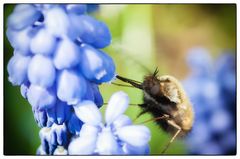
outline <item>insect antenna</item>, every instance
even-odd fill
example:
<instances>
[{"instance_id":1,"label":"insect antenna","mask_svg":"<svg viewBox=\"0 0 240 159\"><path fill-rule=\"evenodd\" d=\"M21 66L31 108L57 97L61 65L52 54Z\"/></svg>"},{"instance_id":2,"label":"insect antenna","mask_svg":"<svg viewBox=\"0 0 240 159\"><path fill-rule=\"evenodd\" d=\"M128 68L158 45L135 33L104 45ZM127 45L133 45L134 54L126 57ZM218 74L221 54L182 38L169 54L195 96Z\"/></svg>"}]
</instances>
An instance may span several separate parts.
<instances>
[{"instance_id":1,"label":"insect antenna","mask_svg":"<svg viewBox=\"0 0 240 159\"><path fill-rule=\"evenodd\" d=\"M158 75L159 71L158 67L156 67L155 72L154 70L153 76L156 77Z\"/></svg>"},{"instance_id":2,"label":"insect antenna","mask_svg":"<svg viewBox=\"0 0 240 159\"><path fill-rule=\"evenodd\" d=\"M138 88L142 90L143 89L142 84L143 83L130 79L128 79L124 77L118 75L115 77L122 81L130 84L134 87Z\"/></svg>"}]
</instances>

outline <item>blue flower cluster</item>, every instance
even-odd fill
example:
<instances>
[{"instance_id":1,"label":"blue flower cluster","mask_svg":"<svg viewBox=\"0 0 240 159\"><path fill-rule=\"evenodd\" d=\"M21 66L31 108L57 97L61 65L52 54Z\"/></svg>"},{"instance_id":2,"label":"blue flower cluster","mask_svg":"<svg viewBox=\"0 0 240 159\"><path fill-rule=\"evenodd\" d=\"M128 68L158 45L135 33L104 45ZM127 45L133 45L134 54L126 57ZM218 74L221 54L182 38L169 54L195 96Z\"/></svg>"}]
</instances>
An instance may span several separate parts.
<instances>
[{"instance_id":1,"label":"blue flower cluster","mask_svg":"<svg viewBox=\"0 0 240 159\"><path fill-rule=\"evenodd\" d=\"M75 112L78 118L81 119L84 123L78 137L72 139L69 145L69 149L68 150L70 155L82 154L86 155L90 154L101 155L114 155L118 154L129 155L133 154L136 155L149 154L149 147L148 143L150 139L150 132L148 128L142 125L132 125L131 119L127 116L123 114L128 107L129 100L127 94L121 92L114 93L111 97L105 112L105 123L102 122L102 117L100 112L97 106L91 101L86 101L79 104L74 107Z\"/></svg>"},{"instance_id":2,"label":"blue flower cluster","mask_svg":"<svg viewBox=\"0 0 240 159\"><path fill-rule=\"evenodd\" d=\"M14 85L20 86L22 96L27 99L31 106L38 126L42 128L39 133L41 140L41 145L38 150L38 154L67 154L67 148L70 140L74 135L79 135L83 123L76 115L73 107L80 104L85 100L94 102L100 108L103 104L103 100L99 90L98 85L104 82L108 82L115 78L115 66L112 58L102 51L101 49L109 45L111 41L111 35L107 26L103 23L90 16L88 12L94 11L98 6L79 4L21 4L16 6L12 14L8 17L7 28L7 36L10 43L14 49L14 55L10 60L7 67L9 75L9 81Z\"/></svg>"},{"instance_id":3,"label":"blue flower cluster","mask_svg":"<svg viewBox=\"0 0 240 159\"><path fill-rule=\"evenodd\" d=\"M195 111L195 121L192 132L189 135L187 143L190 154L211 154L215 155L220 154L236 154L236 61L233 53L225 53L221 55L213 62L213 61L207 49L201 48L194 48L189 51L187 59L191 72L187 79L184 81L184 85L192 103Z\"/></svg>"}]
</instances>

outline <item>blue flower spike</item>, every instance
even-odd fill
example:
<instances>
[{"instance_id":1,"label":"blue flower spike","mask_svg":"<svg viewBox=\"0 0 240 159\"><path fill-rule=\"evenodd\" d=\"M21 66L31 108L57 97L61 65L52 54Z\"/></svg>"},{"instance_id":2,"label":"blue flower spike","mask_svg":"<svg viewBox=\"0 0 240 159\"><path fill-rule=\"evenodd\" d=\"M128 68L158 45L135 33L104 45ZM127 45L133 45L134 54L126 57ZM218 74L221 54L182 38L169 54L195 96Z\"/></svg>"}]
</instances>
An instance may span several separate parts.
<instances>
[{"instance_id":1,"label":"blue flower spike","mask_svg":"<svg viewBox=\"0 0 240 159\"><path fill-rule=\"evenodd\" d=\"M21 4L16 6L13 12L8 19L7 30L6 34L9 41L14 50L13 56L8 63L7 70L9 75L8 79L14 85L20 86L21 95L27 100L31 106L34 118L37 124L41 129L39 133L41 144L37 151L37 155L57 155L80 154L124 154L123 143L117 140L116 131L122 127L132 124L130 118L123 114L128 106L128 99L127 95L122 93L122 100L113 99L107 112L106 123L102 123L104 119L98 109L103 105L103 98L99 89L99 84L110 82L115 78L116 73L114 61L111 57L101 50L111 43L111 34L109 29L105 23L97 20L88 13L96 11L99 8L97 4L90 5L86 4ZM114 110L114 105L120 105L116 113ZM127 153L134 152L129 149Z\"/></svg>"}]
</instances>

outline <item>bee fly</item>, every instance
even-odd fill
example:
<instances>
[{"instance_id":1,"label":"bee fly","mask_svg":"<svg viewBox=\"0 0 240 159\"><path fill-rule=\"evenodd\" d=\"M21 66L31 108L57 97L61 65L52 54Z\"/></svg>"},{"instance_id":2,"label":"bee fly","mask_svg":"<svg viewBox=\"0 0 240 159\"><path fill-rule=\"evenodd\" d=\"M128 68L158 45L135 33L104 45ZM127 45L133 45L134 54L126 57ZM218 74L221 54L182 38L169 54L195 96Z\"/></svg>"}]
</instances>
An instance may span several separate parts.
<instances>
[{"instance_id":1,"label":"bee fly","mask_svg":"<svg viewBox=\"0 0 240 159\"><path fill-rule=\"evenodd\" d=\"M142 83L137 81L125 78L118 75L115 77L122 81L130 84L134 87L143 90L144 95L143 100L143 104L138 104L142 109L142 110L138 117L145 113L150 113L154 118L147 121L155 121L162 129L168 133L172 134L173 136L162 152L163 154L167 150L169 146L174 140L177 137L185 136L191 129L193 125L194 115L193 109L189 100L182 86L178 80L172 76L168 75L164 75L159 77L157 76L158 72L158 69L156 69L153 74L145 76Z\"/></svg>"}]
</instances>

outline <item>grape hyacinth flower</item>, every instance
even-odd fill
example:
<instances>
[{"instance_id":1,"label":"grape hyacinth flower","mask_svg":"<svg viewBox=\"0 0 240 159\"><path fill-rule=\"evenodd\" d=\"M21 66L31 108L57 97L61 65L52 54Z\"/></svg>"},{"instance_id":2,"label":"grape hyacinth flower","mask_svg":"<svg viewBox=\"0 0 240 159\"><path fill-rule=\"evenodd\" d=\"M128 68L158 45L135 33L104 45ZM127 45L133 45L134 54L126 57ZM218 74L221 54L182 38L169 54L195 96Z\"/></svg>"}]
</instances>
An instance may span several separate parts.
<instances>
[{"instance_id":1,"label":"grape hyacinth flower","mask_svg":"<svg viewBox=\"0 0 240 159\"><path fill-rule=\"evenodd\" d=\"M72 138L72 140L69 145L68 150L69 154L74 155L121 155L119 154L128 155L134 155L149 154L149 147L148 142L150 139L150 132L148 128L142 125L132 125L130 118L123 114L127 108L129 102L128 95L121 91L113 94L110 99L105 113L105 123L103 123L101 114L98 108L94 102L87 100L80 103L74 106L74 109L77 117L84 123L81 130L79 135Z\"/></svg>"},{"instance_id":2,"label":"grape hyacinth flower","mask_svg":"<svg viewBox=\"0 0 240 159\"><path fill-rule=\"evenodd\" d=\"M215 155L232 154L236 154L236 120L236 73L235 58L233 53L225 53L220 55L214 63L207 49L201 48L194 48L189 51L187 60L191 71L188 77L184 82L185 89L189 96L195 110L195 121L193 129L188 138L187 143L190 154L210 154Z\"/></svg>"},{"instance_id":3,"label":"grape hyacinth flower","mask_svg":"<svg viewBox=\"0 0 240 159\"><path fill-rule=\"evenodd\" d=\"M84 4L18 4L14 9L13 13L8 17L7 26L7 37L11 45L14 49L14 55L10 60L7 67L9 76L9 80L13 85L20 86L21 94L31 105L35 120L41 129L39 134L41 139L41 144L36 154L53 155L68 154L67 148L70 140L72 137L80 134L83 123L76 115L74 111L74 105L79 105L86 100L93 102L99 109L103 104L103 99L98 87L101 83L108 82L115 78L115 66L112 58L100 49L104 48L111 43L111 34L106 24L97 20L88 13L94 11L98 8L98 5Z\"/></svg>"}]
</instances>

